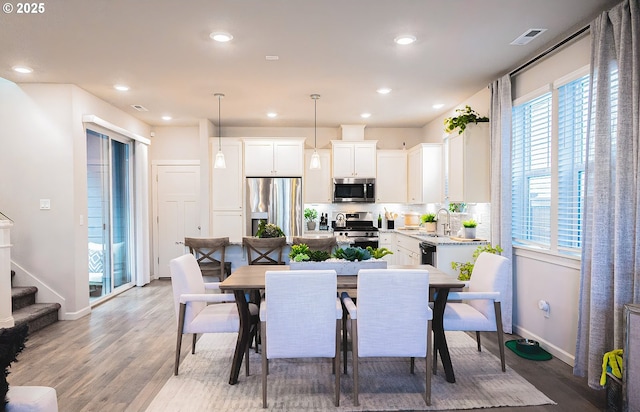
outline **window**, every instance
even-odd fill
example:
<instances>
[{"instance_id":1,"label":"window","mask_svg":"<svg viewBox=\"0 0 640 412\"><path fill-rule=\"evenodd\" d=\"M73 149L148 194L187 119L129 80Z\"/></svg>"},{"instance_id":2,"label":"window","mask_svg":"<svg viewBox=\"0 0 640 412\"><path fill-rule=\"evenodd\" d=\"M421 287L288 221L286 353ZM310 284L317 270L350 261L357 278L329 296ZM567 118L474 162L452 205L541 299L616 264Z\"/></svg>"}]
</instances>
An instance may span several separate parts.
<instances>
[{"instance_id":1,"label":"window","mask_svg":"<svg viewBox=\"0 0 640 412\"><path fill-rule=\"evenodd\" d=\"M513 107L512 118L512 237L518 241L546 246L550 245L551 205L551 111L552 94L548 92L540 96L522 104Z\"/></svg>"},{"instance_id":2,"label":"window","mask_svg":"<svg viewBox=\"0 0 640 412\"><path fill-rule=\"evenodd\" d=\"M582 224L584 216L583 204L585 195L585 169L587 134L589 124L589 99L590 77L583 75L569 75L567 80L559 80L553 89L514 106L512 114L512 233L514 244L529 245L563 253L578 255L582 244ZM611 73L612 127L614 135L617 116L617 73ZM552 119L557 119L554 125Z\"/></svg>"}]
</instances>

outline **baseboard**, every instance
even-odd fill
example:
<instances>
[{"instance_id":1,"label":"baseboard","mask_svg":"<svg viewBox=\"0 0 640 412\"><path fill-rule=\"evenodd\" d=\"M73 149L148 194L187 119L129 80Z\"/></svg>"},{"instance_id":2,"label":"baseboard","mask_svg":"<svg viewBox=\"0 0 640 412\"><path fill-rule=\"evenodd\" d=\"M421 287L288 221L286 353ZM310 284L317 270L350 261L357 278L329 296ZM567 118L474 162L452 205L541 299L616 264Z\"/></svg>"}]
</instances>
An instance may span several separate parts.
<instances>
[{"instance_id":1,"label":"baseboard","mask_svg":"<svg viewBox=\"0 0 640 412\"><path fill-rule=\"evenodd\" d=\"M76 312L61 312L60 316L60 320L76 320L81 318L91 313L91 309L90 307L86 307Z\"/></svg>"},{"instance_id":2,"label":"baseboard","mask_svg":"<svg viewBox=\"0 0 640 412\"><path fill-rule=\"evenodd\" d=\"M560 360L572 367L574 366L575 362L575 354L569 353L562 349L545 340L539 336L517 325L514 325L513 330L516 334L525 338L532 339L538 341L541 347L547 351Z\"/></svg>"}]
</instances>

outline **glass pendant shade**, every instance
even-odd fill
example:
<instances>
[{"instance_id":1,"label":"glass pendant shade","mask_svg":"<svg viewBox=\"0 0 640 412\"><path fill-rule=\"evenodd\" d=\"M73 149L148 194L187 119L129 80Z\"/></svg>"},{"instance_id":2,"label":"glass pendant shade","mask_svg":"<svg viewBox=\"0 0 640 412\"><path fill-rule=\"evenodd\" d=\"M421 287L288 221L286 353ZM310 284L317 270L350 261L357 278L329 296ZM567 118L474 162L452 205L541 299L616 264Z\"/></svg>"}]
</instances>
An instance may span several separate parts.
<instances>
[{"instance_id":1,"label":"glass pendant shade","mask_svg":"<svg viewBox=\"0 0 640 412\"><path fill-rule=\"evenodd\" d=\"M310 169L313 170L321 169L321 164L319 154L316 152L318 151L314 149L314 151L311 157L310 165Z\"/></svg>"},{"instance_id":2,"label":"glass pendant shade","mask_svg":"<svg viewBox=\"0 0 640 412\"><path fill-rule=\"evenodd\" d=\"M214 168L217 169L222 169L226 168L226 165L224 153L220 150L219 150L215 157Z\"/></svg>"}]
</instances>

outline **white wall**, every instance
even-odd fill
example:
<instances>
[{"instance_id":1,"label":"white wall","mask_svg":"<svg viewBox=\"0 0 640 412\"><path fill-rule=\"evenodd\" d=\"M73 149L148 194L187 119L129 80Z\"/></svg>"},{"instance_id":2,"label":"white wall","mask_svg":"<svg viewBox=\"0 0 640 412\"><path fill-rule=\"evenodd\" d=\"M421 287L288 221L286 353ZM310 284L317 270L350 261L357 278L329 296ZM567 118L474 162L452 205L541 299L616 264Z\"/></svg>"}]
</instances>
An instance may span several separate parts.
<instances>
[{"instance_id":1,"label":"white wall","mask_svg":"<svg viewBox=\"0 0 640 412\"><path fill-rule=\"evenodd\" d=\"M18 85L0 78L0 147L0 195L0 209L15 221L12 233L12 267L16 272L15 284L39 286L38 300L62 304L61 319L73 319L89 312L87 261L86 226L80 224L81 215L86 218L87 211L86 154L86 140L82 115L93 114L142 136L149 136L148 126L79 88L72 85L42 84L28 84ZM39 199L51 199L51 210L39 210Z\"/></svg>"},{"instance_id":2,"label":"white wall","mask_svg":"<svg viewBox=\"0 0 640 412\"><path fill-rule=\"evenodd\" d=\"M200 158L199 139L199 126L187 127L177 127L168 126L164 127L153 127L154 136L151 139L150 161L154 161L170 159L193 160L197 160Z\"/></svg>"}]
</instances>

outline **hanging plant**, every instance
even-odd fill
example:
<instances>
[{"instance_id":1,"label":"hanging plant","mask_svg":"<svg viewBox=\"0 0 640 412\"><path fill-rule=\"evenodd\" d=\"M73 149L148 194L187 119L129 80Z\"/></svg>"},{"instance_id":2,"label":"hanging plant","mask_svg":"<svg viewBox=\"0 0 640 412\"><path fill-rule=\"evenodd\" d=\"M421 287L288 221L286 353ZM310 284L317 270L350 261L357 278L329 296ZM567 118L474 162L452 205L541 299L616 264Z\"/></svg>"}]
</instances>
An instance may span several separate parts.
<instances>
[{"instance_id":1,"label":"hanging plant","mask_svg":"<svg viewBox=\"0 0 640 412\"><path fill-rule=\"evenodd\" d=\"M446 133L452 133L456 128L459 130L459 134L462 134L469 123L474 123L489 122L489 118L485 116L480 116L477 112L470 108L467 104L464 109L456 109L457 116L447 118L444 120L445 130Z\"/></svg>"}]
</instances>

